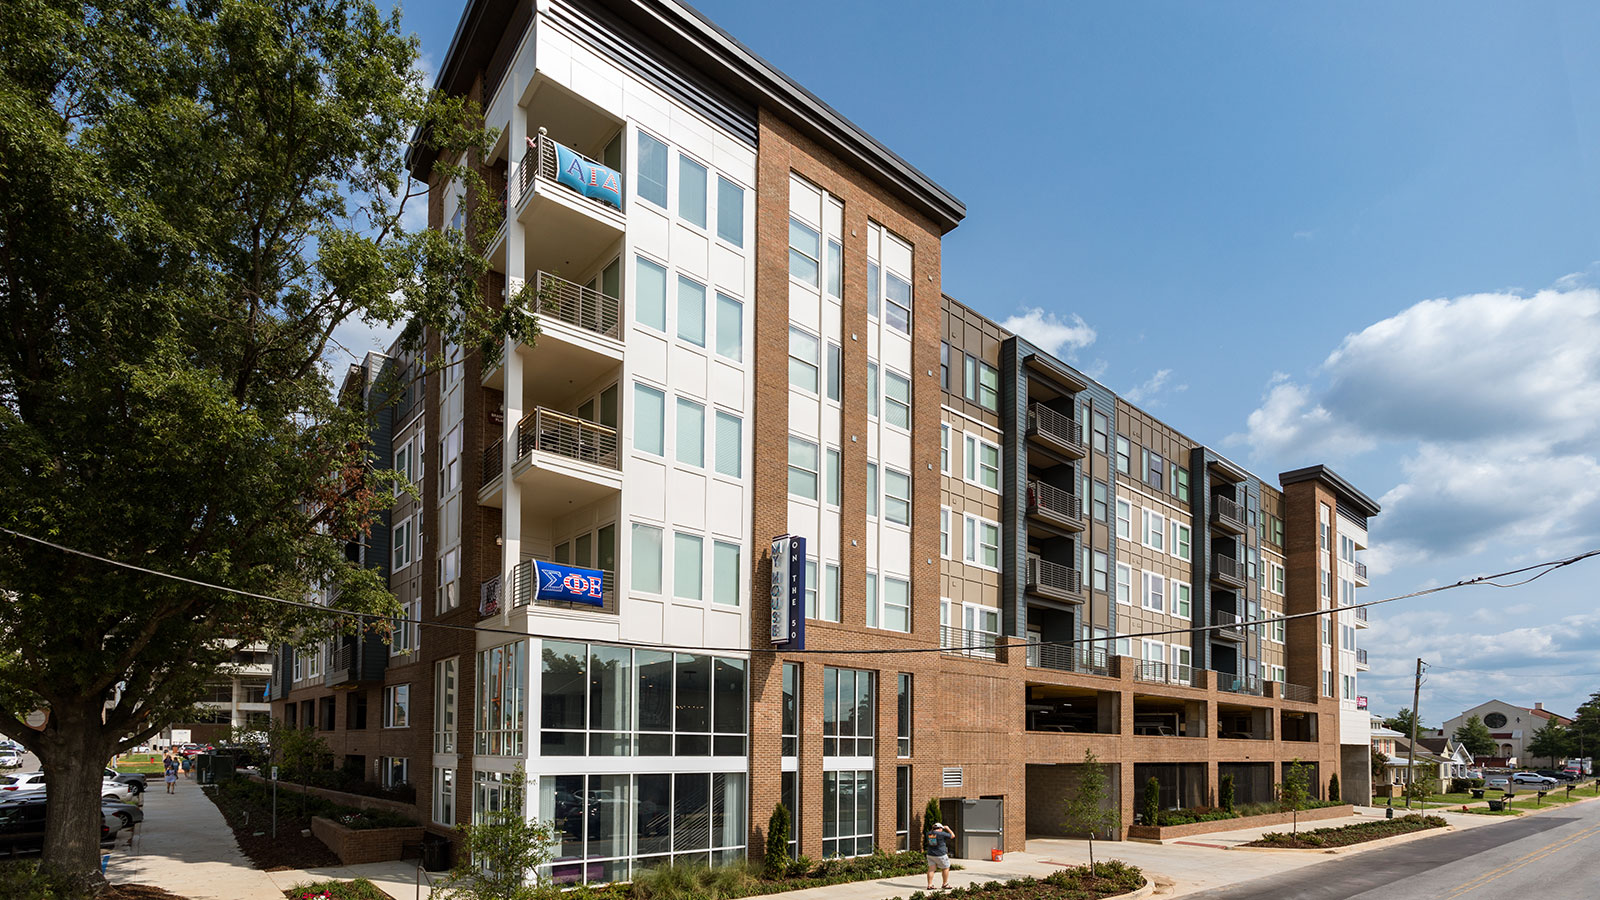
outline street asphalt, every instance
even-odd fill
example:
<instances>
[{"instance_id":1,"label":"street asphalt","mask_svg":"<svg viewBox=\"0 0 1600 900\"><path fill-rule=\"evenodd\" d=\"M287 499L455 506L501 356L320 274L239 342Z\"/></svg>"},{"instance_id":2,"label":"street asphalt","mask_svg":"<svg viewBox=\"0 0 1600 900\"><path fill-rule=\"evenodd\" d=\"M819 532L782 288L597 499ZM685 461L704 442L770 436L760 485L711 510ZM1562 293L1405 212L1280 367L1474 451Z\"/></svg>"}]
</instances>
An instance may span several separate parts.
<instances>
[{"instance_id":1,"label":"street asphalt","mask_svg":"<svg viewBox=\"0 0 1600 900\"><path fill-rule=\"evenodd\" d=\"M1600 851L1600 802L1588 802L1496 823L1493 827L1473 828L1330 859L1311 868L1285 872L1185 896L1185 900L1341 900L1352 898L1392 900L1501 900L1505 898L1537 898L1541 900L1594 900L1600 896L1600 874L1595 867L1596 854Z\"/></svg>"}]
</instances>

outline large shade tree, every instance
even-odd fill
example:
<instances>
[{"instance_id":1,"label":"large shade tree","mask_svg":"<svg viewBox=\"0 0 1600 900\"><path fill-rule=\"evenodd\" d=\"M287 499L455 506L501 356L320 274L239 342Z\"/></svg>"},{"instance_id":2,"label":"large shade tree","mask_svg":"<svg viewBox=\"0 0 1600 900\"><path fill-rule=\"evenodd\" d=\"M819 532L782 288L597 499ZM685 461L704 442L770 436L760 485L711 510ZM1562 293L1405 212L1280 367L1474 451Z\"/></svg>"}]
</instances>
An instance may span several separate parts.
<instances>
[{"instance_id":1,"label":"large shade tree","mask_svg":"<svg viewBox=\"0 0 1600 900\"><path fill-rule=\"evenodd\" d=\"M491 355L504 336L530 337L533 323L484 298L485 262L475 239L411 226L422 187L409 180L402 161L419 124L446 155L435 179L461 179L480 218L500 214L468 167L488 140L468 104L430 98L416 68L417 42L368 0L148 2L16 0L0 4L0 527L152 570L282 598L304 598L319 590L337 606L380 616L398 611L381 578L346 561L341 549L367 531L394 478L365 457L366 411L333 398L328 365L340 356L332 334L344 322L399 323L412 348L427 333ZM189 708L242 642L280 639L349 621L122 568L0 533L0 729L37 754L50 780L44 862L70 874L97 870L100 766L114 753L144 740Z\"/></svg>"}]
</instances>

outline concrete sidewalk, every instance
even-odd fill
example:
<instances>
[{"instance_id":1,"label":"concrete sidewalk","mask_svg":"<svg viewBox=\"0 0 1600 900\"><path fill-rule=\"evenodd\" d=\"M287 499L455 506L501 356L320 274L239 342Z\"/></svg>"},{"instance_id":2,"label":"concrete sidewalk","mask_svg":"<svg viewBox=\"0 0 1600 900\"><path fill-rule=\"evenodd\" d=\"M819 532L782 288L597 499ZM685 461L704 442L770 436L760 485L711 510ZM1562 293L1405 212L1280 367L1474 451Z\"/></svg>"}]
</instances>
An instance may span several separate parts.
<instances>
[{"instance_id":1,"label":"concrete sidewalk","mask_svg":"<svg viewBox=\"0 0 1600 900\"><path fill-rule=\"evenodd\" d=\"M191 900L271 900L283 896L269 874L256 869L241 852L223 816L195 781L180 778L175 795L167 795L163 786L155 782L143 796L146 820L134 828L130 840L120 840L112 852L106 875L112 883L156 885Z\"/></svg>"}]
</instances>

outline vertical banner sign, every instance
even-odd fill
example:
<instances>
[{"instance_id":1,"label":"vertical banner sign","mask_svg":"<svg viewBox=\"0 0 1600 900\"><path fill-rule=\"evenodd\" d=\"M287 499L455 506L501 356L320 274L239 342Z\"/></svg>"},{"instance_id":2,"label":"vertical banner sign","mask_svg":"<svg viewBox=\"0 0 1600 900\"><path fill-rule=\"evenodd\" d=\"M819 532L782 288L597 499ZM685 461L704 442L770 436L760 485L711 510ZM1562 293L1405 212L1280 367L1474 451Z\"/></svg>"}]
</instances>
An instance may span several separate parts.
<instances>
[{"instance_id":1,"label":"vertical banner sign","mask_svg":"<svg viewBox=\"0 0 1600 900\"><path fill-rule=\"evenodd\" d=\"M612 205L618 209L622 209L621 190L621 177L619 173L605 166L592 162L576 152L558 143L554 141L557 159L557 181L587 196Z\"/></svg>"},{"instance_id":2,"label":"vertical banner sign","mask_svg":"<svg viewBox=\"0 0 1600 900\"><path fill-rule=\"evenodd\" d=\"M772 543L771 618L771 639L774 644L797 650L804 649L804 639L806 576L806 541L804 537L785 535L774 539Z\"/></svg>"}]
</instances>

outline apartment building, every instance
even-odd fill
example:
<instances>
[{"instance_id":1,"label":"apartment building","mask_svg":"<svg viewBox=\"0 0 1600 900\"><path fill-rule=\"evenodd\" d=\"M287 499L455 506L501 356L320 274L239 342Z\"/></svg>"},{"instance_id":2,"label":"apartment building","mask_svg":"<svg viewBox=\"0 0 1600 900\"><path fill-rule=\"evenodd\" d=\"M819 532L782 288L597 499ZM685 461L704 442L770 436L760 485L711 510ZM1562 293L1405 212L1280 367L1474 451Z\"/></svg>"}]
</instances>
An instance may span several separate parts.
<instances>
[{"instance_id":1,"label":"apartment building","mask_svg":"<svg viewBox=\"0 0 1600 900\"><path fill-rule=\"evenodd\" d=\"M761 850L768 818L781 801L791 813L792 852L821 858L915 845L923 804L937 796L977 843L1018 850L1028 833L1060 833L1060 802L1088 748L1109 765L1125 825L1152 776L1167 807L1209 802L1221 775L1234 774L1240 802L1266 798L1292 758L1313 763L1318 787L1357 764L1341 752L1342 678L1354 676L1353 638L1306 621L1248 625L1267 613L1324 609L1317 573L1351 577L1374 504L1325 468L1286 473L1275 488L941 291L942 238L966 213L949 193L687 6L672 0L471 0L440 73L439 88L478 100L499 140L479 165L500 198L468 197L419 152L412 172L431 181L431 225L472 230L474 203L503 202L506 220L489 240L489 297L531 296L540 334L491 365L435 338L428 351L436 369L373 435L374 463L413 472L421 500L402 496L374 540L351 551L384 571L416 626L280 656L272 694L280 717L325 731L340 763L383 785L414 785L418 816L440 835L507 802L505 778L520 766L530 778L524 813L555 823L562 838L547 876L557 883L612 881L669 861L727 862ZM418 362L370 357L351 385L374 384L372 371ZM1362 523L1345 559L1317 542L1355 534Z\"/></svg>"},{"instance_id":2,"label":"apartment building","mask_svg":"<svg viewBox=\"0 0 1600 900\"><path fill-rule=\"evenodd\" d=\"M267 645L258 643L241 646L235 650L228 671L207 684L205 693L195 705L199 713L193 721L173 723L151 740L154 746L167 746L175 741L175 732L189 734L185 740L200 743L213 743L229 739L237 732L264 728L272 713L266 695L272 668L273 652Z\"/></svg>"}]
</instances>

